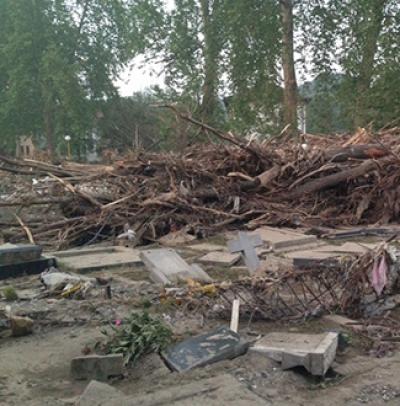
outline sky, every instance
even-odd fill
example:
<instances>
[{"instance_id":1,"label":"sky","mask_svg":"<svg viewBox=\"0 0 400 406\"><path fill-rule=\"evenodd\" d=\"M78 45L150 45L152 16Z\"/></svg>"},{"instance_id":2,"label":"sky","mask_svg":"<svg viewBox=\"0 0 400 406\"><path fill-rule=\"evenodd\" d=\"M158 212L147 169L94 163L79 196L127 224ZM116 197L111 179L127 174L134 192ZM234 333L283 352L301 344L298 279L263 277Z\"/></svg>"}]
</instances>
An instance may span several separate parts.
<instances>
[{"instance_id":1,"label":"sky","mask_svg":"<svg viewBox=\"0 0 400 406\"><path fill-rule=\"evenodd\" d=\"M132 62L132 66L121 72L120 77L115 83L120 92L121 96L130 96L137 91L142 91L152 85L158 85L162 86L164 82L164 77L161 66L154 64L149 64L143 68L143 58L139 57ZM170 11L174 8L175 0L164 0L165 8L166 11Z\"/></svg>"},{"instance_id":2,"label":"sky","mask_svg":"<svg viewBox=\"0 0 400 406\"><path fill-rule=\"evenodd\" d=\"M149 64L143 67L143 58L136 58L131 67L126 69L120 74L120 78L115 83L121 96L125 97L130 96L135 92L144 90L152 85L158 85L162 86L164 82L164 75L160 72L162 71L161 66L154 64Z\"/></svg>"}]
</instances>

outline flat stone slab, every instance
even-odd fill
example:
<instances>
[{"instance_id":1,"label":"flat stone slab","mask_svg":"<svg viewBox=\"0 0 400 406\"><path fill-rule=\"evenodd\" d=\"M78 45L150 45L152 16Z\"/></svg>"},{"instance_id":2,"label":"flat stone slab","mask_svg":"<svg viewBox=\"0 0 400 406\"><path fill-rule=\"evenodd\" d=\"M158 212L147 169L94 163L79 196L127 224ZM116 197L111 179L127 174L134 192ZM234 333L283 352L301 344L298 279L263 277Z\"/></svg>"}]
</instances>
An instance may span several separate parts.
<instances>
[{"instance_id":1,"label":"flat stone slab","mask_svg":"<svg viewBox=\"0 0 400 406\"><path fill-rule=\"evenodd\" d=\"M129 248L117 246L110 247L102 247L89 249L61 251L53 253L59 265L78 272L83 273L104 269L110 269L120 267L127 267L142 264L139 251Z\"/></svg>"},{"instance_id":2,"label":"flat stone slab","mask_svg":"<svg viewBox=\"0 0 400 406\"><path fill-rule=\"evenodd\" d=\"M103 381L107 380L109 377L122 375L123 369L123 354L113 354L111 355L93 355L74 358L71 362L71 376L77 380L82 380L93 379Z\"/></svg>"},{"instance_id":3,"label":"flat stone slab","mask_svg":"<svg viewBox=\"0 0 400 406\"><path fill-rule=\"evenodd\" d=\"M223 251L227 251L226 247L220 245L209 243L198 243L200 244L196 244L188 246L186 248L197 251L206 252Z\"/></svg>"},{"instance_id":4,"label":"flat stone slab","mask_svg":"<svg viewBox=\"0 0 400 406\"><path fill-rule=\"evenodd\" d=\"M248 343L241 340L239 335L226 327L219 327L211 332L188 339L176 345L165 350L162 355L168 366L175 371L182 372L226 359L232 359L245 353L248 348Z\"/></svg>"},{"instance_id":5,"label":"flat stone slab","mask_svg":"<svg viewBox=\"0 0 400 406\"><path fill-rule=\"evenodd\" d=\"M228 267L233 265L239 261L242 255L238 254L233 254L226 252L210 252L204 256L199 259L200 262L222 266L226 266Z\"/></svg>"},{"instance_id":6,"label":"flat stone slab","mask_svg":"<svg viewBox=\"0 0 400 406\"><path fill-rule=\"evenodd\" d=\"M7 244L0 245L0 265L5 265L14 264L32 261L40 259L42 252L42 247L35 245L16 245L7 243Z\"/></svg>"},{"instance_id":7,"label":"flat stone slab","mask_svg":"<svg viewBox=\"0 0 400 406\"><path fill-rule=\"evenodd\" d=\"M270 246L272 250L276 252L289 251L301 248L301 247L313 245L317 245L320 243L317 238L313 235L307 235L300 233L294 231L289 229L268 227L262 227L258 229L251 233L260 236L262 240Z\"/></svg>"},{"instance_id":8,"label":"flat stone slab","mask_svg":"<svg viewBox=\"0 0 400 406\"><path fill-rule=\"evenodd\" d=\"M175 250L171 249L155 249L153 250L147 250L141 252L140 256L146 267L150 272L150 277L154 282L162 284L170 284L176 283L181 280L185 281L188 279L193 279L211 283L212 280L207 273L196 264L190 265L179 256Z\"/></svg>"},{"instance_id":9,"label":"flat stone slab","mask_svg":"<svg viewBox=\"0 0 400 406\"><path fill-rule=\"evenodd\" d=\"M338 342L338 333L314 334L270 333L255 343L251 350L257 352L265 354L276 361L281 362L283 370L297 366L304 366L312 375L324 376L335 359Z\"/></svg>"},{"instance_id":10,"label":"flat stone slab","mask_svg":"<svg viewBox=\"0 0 400 406\"><path fill-rule=\"evenodd\" d=\"M352 242L348 242L340 246L330 245L326 245L306 250L287 252L284 255L285 258L292 259L294 267L299 268L307 268L320 265L323 266L336 266L339 258L350 255L358 255L363 254L376 247L379 244L359 244Z\"/></svg>"}]
</instances>

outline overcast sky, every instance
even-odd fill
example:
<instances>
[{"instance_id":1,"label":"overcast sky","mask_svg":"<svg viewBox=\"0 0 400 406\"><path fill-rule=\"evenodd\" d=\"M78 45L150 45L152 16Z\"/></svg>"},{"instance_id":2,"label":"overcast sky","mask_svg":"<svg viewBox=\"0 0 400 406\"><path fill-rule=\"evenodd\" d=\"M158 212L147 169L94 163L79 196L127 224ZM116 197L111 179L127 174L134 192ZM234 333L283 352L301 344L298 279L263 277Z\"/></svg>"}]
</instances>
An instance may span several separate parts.
<instances>
[{"instance_id":1,"label":"overcast sky","mask_svg":"<svg viewBox=\"0 0 400 406\"><path fill-rule=\"evenodd\" d=\"M139 57L134 62L132 67L125 70L120 74L120 79L115 82L122 96L129 96L137 91L141 91L152 85L162 85L164 82L164 75L161 75L162 67L158 65L152 64L142 67L141 63L143 59ZM166 11L170 11L174 6L174 0L164 0Z\"/></svg>"},{"instance_id":2,"label":"overcast sky","mask_svg":"<svg viewBox=\"0 0 400 406\"><path fill-rule=\"evenodd\" d=\"M133 67L127 69L120 74L121 78L115 82L117 86L122 97L123 96L131 96L134 92L138 91L142 91L152 85L162 85L164 81L164 75L161 74L161 66L154 65L148 65L142 68L141 64L142 58L137 58L136 62L134 63Z\"/></svg>"}]
</instances>

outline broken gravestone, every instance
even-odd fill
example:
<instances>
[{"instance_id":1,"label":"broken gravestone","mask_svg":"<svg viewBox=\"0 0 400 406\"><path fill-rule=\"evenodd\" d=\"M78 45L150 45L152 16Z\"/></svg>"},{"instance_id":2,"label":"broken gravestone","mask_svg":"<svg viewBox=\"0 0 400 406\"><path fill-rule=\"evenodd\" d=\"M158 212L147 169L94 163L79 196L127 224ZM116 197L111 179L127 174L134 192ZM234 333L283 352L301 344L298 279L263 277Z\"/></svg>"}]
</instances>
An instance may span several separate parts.
<instances>
[{"instance_id":1,"label":"broken gravestone","mask_svg":"<svg viewBox=\"0 0 400 406\"><path fill-rule=\"evenodd\" d=\"M194 368L217 362L222 360L235 358L245 353L248 348L248 343L241 340L239 335L228 328L224 327L220 327L208 333L188 339L164 351L162 356L169 367L175 371L182 372L190 370Z\"/></svg>"},{"instance_id":2,"label":"broken gravestone","mask_svg":"<svg viewBox=\"0 0 400 406\"><path fill-rule=\"evenodd\" d=\"M228 242L228 247L231 253L241 252L243 256L245 263L249 270L253 273L259 269L260 265L260 261L258 257L256 252L255 247L261 246L263 243L259 235L254 235L251 236L243 232L239 232L237 240L232 240Z\"/></svg>"},{"instance_id":3,"label":"broken gravestone","mask_svg":"<svg viewBox=\"0 0 400 406\"><path fill-rule=\"evenodd\" d=\"M302 366L313 375L324 376L335 359L338 342L338 334L333 332L324 334L304 334L282 333L271 333L256 342L250 350L265 354L269 357L282 364L282 369L288 369L297 366Z\"/></svg>"},{"instance_id":4,"label":"broken gravestone","mask_svg":"<svg viewBox=\"0 0 400 406\"><path fill-rule=\"evenodd\" d=\"M123 354L112 354L110 355L92 355L74 358L71 362L71 376L77 380L83 380L94 379L102 381L106 381L110 377L122 375L123 369Z\"/></svg>"},{"instance_id":5,"label":"broken gravestone","mask_svg":"<svg viewBox=\"0 0 400 406\"><path fill-rule=\"evenodd\" d=\"M240 254L233 254L226 252L211 252L198 259L198 261L203 262L201 263L211 264L219 266L228 267L233 265L240 260Z\"/></svg>"},{"instance_id":6,"label":"broken gravestone","mask_svg":"<svg viewBox=\"0 0 400 406\"><path fill-rule=\"evenodd\" d=\"M53 254L57 261L57 263L61 268L64 267L80 273L86 273L98 270L132 266L143 263L142 262L139 255L139 251L129 248L118 246L114 246L110 247L104 247L84 249L79 249L56 252Z\"/></svg>"},{"instance_id":7,"label":"broken gravestone","mask_svg":"<svg viewBox=\"0 0 400 406\"><path fill-rule=\"evenodd\" d=\"M0 246L0 280L8 278L17 277L24 275L29 275L38 274L54 264L54 258L44 258L41 256L42 252L42 248L40 246L32 245L21 245L5 244Z\"/></svg>"},{"instance_id":8,"label":"broken gravestone","mask_svg":"<svg viewBox=\"0 0 400 406\"><path fill-rule=\"evenodd\" d=\"M151 250L142 251L140 255L145 265L150 272L150 276L153 281L157 283L166 284L176 283L180 280L192 279L207 282L211 282L212 280L209 275L196 264L190 265L185 262L177 253L174 249L155 249Z\"/></svg>"},{"instance_id":9,"label":"broken gravestone","mask_svg":"<svg viewBox=\"0 0 400 406\"><path fill-rule=\"evenodd\" d=\"M279 252L292 251L306 248L312 246L316 246L322 243L313 235L306 235L289 229L268 227L262 227L254 231L254 234L259 235L264 242L268 244L271 249L275 252Z\"/></svg>"}]
</instances>

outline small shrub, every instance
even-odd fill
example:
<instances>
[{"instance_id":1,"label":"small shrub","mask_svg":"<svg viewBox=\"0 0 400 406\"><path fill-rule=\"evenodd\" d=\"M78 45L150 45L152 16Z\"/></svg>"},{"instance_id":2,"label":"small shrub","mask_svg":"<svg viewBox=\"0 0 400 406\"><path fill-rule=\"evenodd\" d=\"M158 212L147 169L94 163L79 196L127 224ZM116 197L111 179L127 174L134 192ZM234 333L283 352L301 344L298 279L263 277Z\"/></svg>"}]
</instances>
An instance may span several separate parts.
<instances>
[{"instance_id":1,"label":"small shrub","mask_svg":"<svg viewBox=\"0 0 400 406\"><path fill-rule=\"evenodd\" d=\"M167 346L171 341L172 335L172 331L159 320L151 316L146 312L141 313L133 313L118 326L111 326L112 332L105 330L101 332L107 337L107 342L102 346L106 353L122 353L125 358L125 364L135 364L141 356L153 352L159 352Z\"/></svg>"},{"instance_id":2,"label":"small shrub","mask_svg":"<svg viewBox=\"0 0 400 406\"><path fill-rule=\"evenodd\" d=\"M3 295L6 301L14 301L18 300L18 295L14 287L10 286L3 289Z\"/></svg>"}]
</instances>

